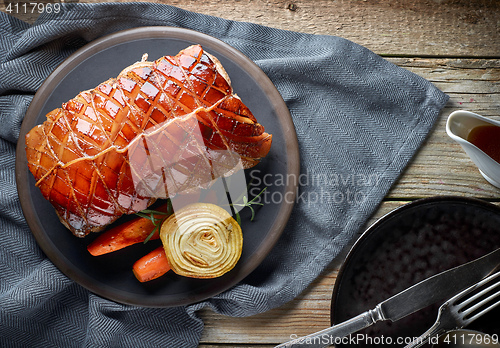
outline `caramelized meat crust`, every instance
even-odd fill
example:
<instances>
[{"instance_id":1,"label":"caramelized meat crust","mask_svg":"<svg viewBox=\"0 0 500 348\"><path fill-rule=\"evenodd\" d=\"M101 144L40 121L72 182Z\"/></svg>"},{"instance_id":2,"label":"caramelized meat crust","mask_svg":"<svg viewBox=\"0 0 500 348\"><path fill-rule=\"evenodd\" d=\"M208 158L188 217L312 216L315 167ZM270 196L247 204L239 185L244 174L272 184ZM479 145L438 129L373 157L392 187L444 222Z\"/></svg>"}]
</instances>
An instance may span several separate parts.
<instances>
[{"instance_id":1,"label":"caramelized meat crust","mask_svg":"<svg viewBox=\"0 0 500 348\"><path fill-rule=\"evenodd\" d=\"M257 121L253 114L233 92L229 78L217 59L203 51L202 46L194 45L185 49L175 56L164 56L153 62L141 61L123 70L117 78L111 79L88 91L81 92L73 99L47 114L47 121L33 128L26 136L26 151L29 169L43 195L54 207L62 223L77 236L82 237L93 231L100 231L122 215L134 213L146 208L158 198L167 198L179 193L208 187L215 178L229 175L238 170L252 167L269 152L272 138Z\"/></svg>"}]
</instances>

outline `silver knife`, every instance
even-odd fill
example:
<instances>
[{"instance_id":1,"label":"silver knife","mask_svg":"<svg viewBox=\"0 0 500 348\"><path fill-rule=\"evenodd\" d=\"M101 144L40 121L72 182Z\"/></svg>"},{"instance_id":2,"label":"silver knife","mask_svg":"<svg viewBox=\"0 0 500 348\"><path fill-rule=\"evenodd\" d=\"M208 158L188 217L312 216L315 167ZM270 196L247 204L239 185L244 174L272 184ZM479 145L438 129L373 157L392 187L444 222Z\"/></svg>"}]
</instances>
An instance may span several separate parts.
<instances>
[{"instance_id":1,"label":"silver knife","mask_svg":"<svg viewBox=\"0 0 500 348\"><path fill-rule=\"evenodd\" d=\"M500 264L500 248L488 254L470 262L435 275L422 281L378 304L375 308L339 324L312 334L292 340L274 347L277 348L323 348L335 343L335 339L342 338L372 325L378 321L390 320L394 322L436 302L442 302L464 289L480 281L494 271Z\"/></svg>"}]
</instances>

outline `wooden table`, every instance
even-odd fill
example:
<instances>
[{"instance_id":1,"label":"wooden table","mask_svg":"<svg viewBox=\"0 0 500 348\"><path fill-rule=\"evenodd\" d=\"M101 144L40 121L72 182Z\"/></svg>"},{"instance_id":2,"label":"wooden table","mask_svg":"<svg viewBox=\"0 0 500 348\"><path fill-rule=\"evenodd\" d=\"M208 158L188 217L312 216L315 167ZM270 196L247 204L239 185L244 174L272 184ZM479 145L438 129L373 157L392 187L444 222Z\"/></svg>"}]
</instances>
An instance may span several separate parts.
<instances>
[{"instance_id":1,"label":"wooden table","mask_svg":"<svg viewBox=\"0 0 500 348\"><path fill-rule=\"evenodd\" d=\"M308 33L335 35L351 40L368 48L390 61L427 79L450 96L450 100L442 112L436 126L421 149L387 196L369 223L395 208L415 199L439 195L455 195L479 198L500 203L500 191L486 182L458 144L449 139L445 132L445 121L453 110L465 109L500 120L500 1L496 0L291 0L164 0L157 1L188 10L235 20L251 22L277 28ZM296 299L274 310L247 318L229 318L205 309L199 313L205 324L200 347L271 347L290 338L290 334L304 335L329 326L331 294L341 260L340 256L327 270ZM36 17L29 15L20 18L30 22ZM0 10L6 8L0 3Z\"/></svg>"}]
</instances>

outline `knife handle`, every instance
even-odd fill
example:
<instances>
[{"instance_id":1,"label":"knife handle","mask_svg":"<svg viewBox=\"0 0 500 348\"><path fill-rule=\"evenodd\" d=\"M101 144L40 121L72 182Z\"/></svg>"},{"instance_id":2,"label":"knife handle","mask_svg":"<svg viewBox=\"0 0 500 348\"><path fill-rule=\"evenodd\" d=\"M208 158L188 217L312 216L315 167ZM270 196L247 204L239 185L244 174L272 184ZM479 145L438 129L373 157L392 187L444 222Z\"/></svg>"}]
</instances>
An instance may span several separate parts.
<instances>
[{"instance_id":1,"label":"knife handle","mask_svg":"<svg viewBox=\"0 0 500 348\"><path fill-rule=\"evenodd\" d=\"M370 326L380 320L385 320L385 319L379 306L374 309L370 310L348 320L334 326L306 336L295 339L277 346L275 348L323 348L335 344L336 340L356 332Z\"/></svg>"}]
</instances>

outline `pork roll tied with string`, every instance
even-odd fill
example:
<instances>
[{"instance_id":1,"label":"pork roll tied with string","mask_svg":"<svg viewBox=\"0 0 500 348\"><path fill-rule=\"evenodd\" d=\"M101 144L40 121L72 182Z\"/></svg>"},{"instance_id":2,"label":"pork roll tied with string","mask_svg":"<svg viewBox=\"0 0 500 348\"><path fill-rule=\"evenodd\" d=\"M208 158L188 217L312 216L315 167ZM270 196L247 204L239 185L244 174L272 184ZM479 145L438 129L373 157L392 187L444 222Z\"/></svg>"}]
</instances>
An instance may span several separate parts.
<instances>
[{"instance_id":1,"label":"pork roll tied with string","mask_svg":"<svg viewBox=\"0 0 500 348\"><path fill-rule=\"evenodd\" d=\"M175 56L164 56L153 62L143 60L124 69L117 78L110 79L91 90L81 92L73 99L47 114L47 121L33 128L26 136L26 151L29 167L43 196L53 205L60 220L76 236L83 237L89 233L100 231L124 214L135 213L146 208L156 200L209 187L213 180L256 165L269 151L273 139L233 91L229 77L217 58L205 52L199 44L184 49Z\"/></svg>"}]
</instances>

